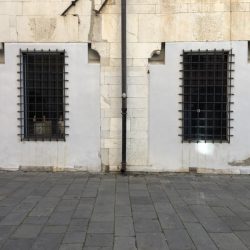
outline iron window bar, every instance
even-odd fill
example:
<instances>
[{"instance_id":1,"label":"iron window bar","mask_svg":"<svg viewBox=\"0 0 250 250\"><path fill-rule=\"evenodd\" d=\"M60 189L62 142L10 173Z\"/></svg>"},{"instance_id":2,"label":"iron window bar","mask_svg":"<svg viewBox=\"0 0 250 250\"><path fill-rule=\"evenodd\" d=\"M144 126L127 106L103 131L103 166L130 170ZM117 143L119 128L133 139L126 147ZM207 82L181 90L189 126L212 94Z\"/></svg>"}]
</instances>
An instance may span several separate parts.
<instances>
[{"instance_id":1,"label":"iron window bar","mask_svg":"<svg viewBox=\"0 0 250 250\"><path fill-rule=\"evenodd\" d=\"M181 134L182 142L211 142L215 143L218 142L222 143L225 142L230 143L230 138L232 137L231 130L233 128L230 124L232 120L231 115L232 111L230 106L234 103L231 100L233 95L232 90L233 86L232 81L233 80L232 73L233 72L232 65L234 64L232 50L202 50L194 51L183 51L181 64L182 68L180 71L182 75L180 79L182 83L180 87L182 91L180 94L182 101L178 103L183 107L179 111L183 116L179 119L181 122Z\"/></svg>"},{"instance_id":2,"label":"iron window bar","mask_svg":"<svg viewBox=\"0 0 250 250\"><path fill-rule=\"evenodd\" d=\"M66 68L68 64L66 62L67 56L64 50L28 50L20 50L19 55L18 71L19 75L18 97L20 101L18 104L20 108L19 111L19 119L20 123L19 127L20 131L19 135L22 141L65 141L68 135L66 132L69 127L65 124L68 120L68 109L67 111L68 104L66 101L68 97L66 93L68 89L65 85L68 81L66 78L67 73Z\"/></svg>"}]
</instances>

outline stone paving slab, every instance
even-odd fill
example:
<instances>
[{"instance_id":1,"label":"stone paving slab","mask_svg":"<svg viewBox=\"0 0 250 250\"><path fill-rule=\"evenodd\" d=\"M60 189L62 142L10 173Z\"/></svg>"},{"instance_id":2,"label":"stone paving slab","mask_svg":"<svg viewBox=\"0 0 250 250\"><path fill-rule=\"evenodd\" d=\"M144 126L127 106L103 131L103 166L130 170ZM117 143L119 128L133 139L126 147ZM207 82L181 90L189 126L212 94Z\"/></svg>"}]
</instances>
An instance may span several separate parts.
<instances>
[{"instance_id":1,"label":"stone paving slab","mask_svg":"<svg viewBox=\"0 0 250 250\"><path fill-rule=\"evenodd\" d=\"M32 172L10 172L0 171L0 249L5 250L100 250L196 250L218 249L233 250L250 249L250 176L208 175L176 174L130 174L123 176L116 174L89 174L81 172L60 173Z\"/></svg>"}]
</instances>

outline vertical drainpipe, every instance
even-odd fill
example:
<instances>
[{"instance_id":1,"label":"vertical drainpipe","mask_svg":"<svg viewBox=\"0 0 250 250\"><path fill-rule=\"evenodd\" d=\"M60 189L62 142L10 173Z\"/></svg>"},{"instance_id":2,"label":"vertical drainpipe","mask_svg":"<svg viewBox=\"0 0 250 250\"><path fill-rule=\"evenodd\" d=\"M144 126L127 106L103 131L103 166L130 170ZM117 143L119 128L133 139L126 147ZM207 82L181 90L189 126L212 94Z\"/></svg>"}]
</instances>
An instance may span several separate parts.
<instances>
[{"instance_id":1,"label":"vertical drainpipe","mask_svg":"<svg viewBox=\"0 0 250 250\"><path fill-rule=\"evenodd\" d=\"M127 49L126 28L126 0L121 0L121 56L122 86L122 137L122 156L121 171L123 174L126 170L126 164L127 166L126 157L126 141L127 137L126 133L127 109Z\"/></svg>"}]
</instances>

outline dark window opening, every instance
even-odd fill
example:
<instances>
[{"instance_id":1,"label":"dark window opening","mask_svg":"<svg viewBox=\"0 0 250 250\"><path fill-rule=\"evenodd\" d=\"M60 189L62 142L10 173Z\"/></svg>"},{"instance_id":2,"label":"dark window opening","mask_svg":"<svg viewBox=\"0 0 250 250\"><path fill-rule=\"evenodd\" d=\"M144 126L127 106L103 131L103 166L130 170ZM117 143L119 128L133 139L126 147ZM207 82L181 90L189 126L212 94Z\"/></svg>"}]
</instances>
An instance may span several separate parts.
<instances>
[{"instance_id":1,"label":"dark window opening","mask_svg":"<svg viewBox=\"0 0 250 250\"><path fill-rule=\"evenodd\" d=\"M0 64L4 64L5 62L5 48L4 43L1 43L0 41Z\"/></svg>"},{"instance_id":2,"label":"dark window opening","mask_svg":"<svg viewBox=\"0 0 250 250\"><path fill-rule=\"evenodd\" d=\"M182 98L182 140L190 142L208 141L217 142L230 142L230 121L232 120L230 114L231 94L232 66L232 56L231 51L191 51L183 53L183 71Z\"/></svg>"},{"instance_id":3,"label":"dark window opening","mask_svg":"<svg viewBox=\"0 0 250 250\"><path fill-rule=\"evenodd\" d=\"M148 60L149 63L152 64L165 64L165 43L162 43L161 46L161 50L157 50L153 52L151 56Z\"/></svg>"},{"instance_id":4,"label":"dark window opening","mask_svg":"<svg viewBox=\"0 0 250 250\"><path fill-rule=\"evenodd\" d=\"M88 62L91 63L100 63L100 57L99 53L95 50L91 48L91 43L89 43L88 46Z\"/></svg>"},{"instance_id":5,"label":"dark window opening","mask_svg":"<svg viewBox=\"0 0 250 250\"><path fill-rule=\"evenodd\" d=\"M65 140L65 85L65 52L39 51L30 52L22 51L20 57L21 62L20 65L21 85L20 89L21 105L21 136L22 140Z\"/></svg>"},{"instance_id":6,"label":"dark window opening","mask_svg":"<svg viewBox=\"0 0 250 250\"><path fill-rule=\"evenodd\" d=\"M248 63L250 63L250 41L248 41Z\"/></svg>"}]
</instances>

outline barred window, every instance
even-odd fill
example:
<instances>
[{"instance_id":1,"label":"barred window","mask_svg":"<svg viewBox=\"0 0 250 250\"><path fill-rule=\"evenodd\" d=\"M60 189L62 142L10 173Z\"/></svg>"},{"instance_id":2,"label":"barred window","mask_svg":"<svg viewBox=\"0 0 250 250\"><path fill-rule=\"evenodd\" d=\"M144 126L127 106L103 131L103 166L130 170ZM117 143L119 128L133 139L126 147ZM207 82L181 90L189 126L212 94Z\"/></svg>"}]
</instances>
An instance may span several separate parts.
<instances>
[{"instance_id":1,"label":"barred window","mask_svg":"<svg viewBox=\"0 0 250 250\"><path fill-rule=\"evenodd\" d=\"M21 110L21 140L65 140L65 70L65 51L20 51L20 96L21 100L20 104Z\"/></svg>"},{"instance_id":2,"label":"barred window","mask_svg":"<svg viewBox=\"0 0 250 250\"><path fill-rule=\"evenodd\" d=\"M218 142L230 142L230 138L232 135L230 133L231 110L230 109L231 100L232 60L232 55L231 51L193 51L183 52L182 89L182 119L182 141L195 142L205 141Z\"/></svg>"}]
</instances>

